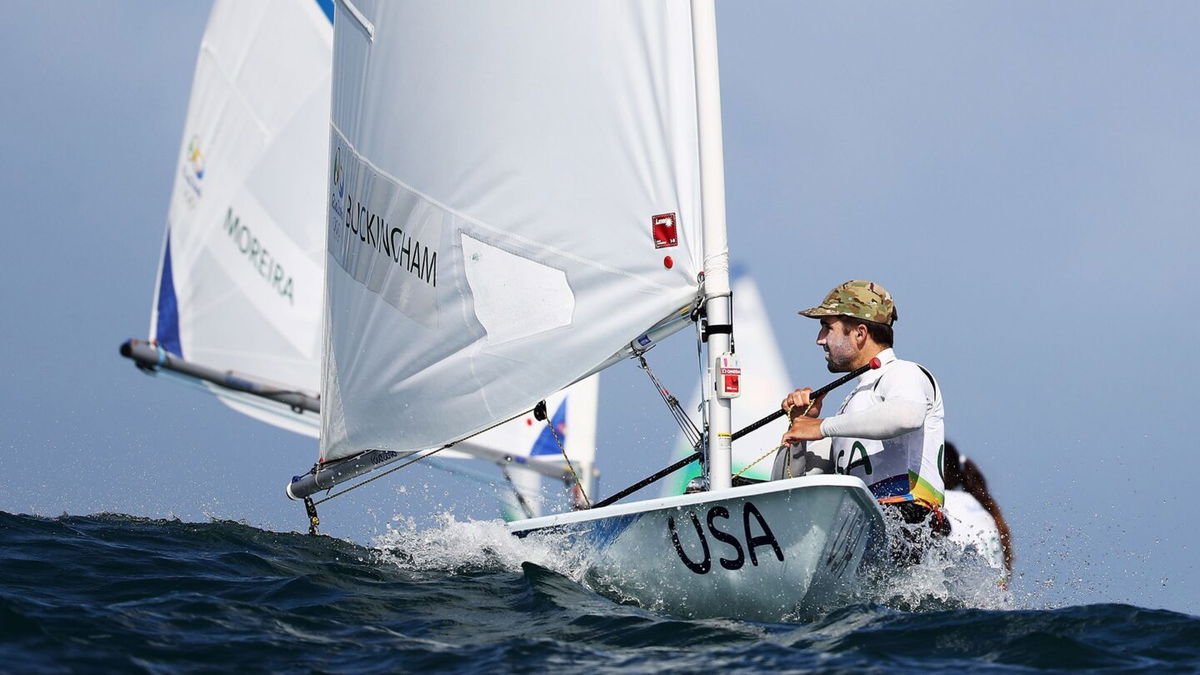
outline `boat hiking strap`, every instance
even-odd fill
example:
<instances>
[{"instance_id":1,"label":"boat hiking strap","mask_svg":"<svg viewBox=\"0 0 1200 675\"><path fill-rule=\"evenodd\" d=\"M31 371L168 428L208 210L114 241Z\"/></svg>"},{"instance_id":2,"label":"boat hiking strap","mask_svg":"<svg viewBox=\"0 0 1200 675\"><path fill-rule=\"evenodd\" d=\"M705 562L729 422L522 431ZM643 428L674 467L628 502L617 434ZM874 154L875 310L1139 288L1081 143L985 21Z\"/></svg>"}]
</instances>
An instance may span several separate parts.
<instances>
[{"instance_id":1,"label":"boat hiking strap","mask_svg":"<svg viewBox=\"0 0 1200 675\"><path fill-rule=\"evenodd\" d=\"M501 470L503 476L510 485L515 496L517 502L526 516L526 518L533 518L535 514L521 491L513 480L508 470L502 467Z\"/></svg>"},{"instance_id":2,"label":"boat hiking strap","mask_svg":"<svg viewBox=\"0 0 1200 675\"><path fill-rule=\"evenodd\" d=\"M699 446L702 436L700 431L685 412L676 397L667 390L661 383L650 368L644 356L644 352L636 354L640 366L647 374L655 388L667 406L689 445L695 448Z\"/></svg>"},{"instance_id":3,"label":"boat hiking strap","mask_svg":"<svg viewBox=\"0 0 1200 675\"><path fill-rule=\"evenodd\" d=\"M552 420L547 413L547 408L545 400L541 400L535 407L533 412L536 419L545 421L566 463L575 486L579 491L583 499L586 508L591 508L591 502L585 491L578 475L571 461L568 456L561 438Z\"/></svg>"}]
</instances>

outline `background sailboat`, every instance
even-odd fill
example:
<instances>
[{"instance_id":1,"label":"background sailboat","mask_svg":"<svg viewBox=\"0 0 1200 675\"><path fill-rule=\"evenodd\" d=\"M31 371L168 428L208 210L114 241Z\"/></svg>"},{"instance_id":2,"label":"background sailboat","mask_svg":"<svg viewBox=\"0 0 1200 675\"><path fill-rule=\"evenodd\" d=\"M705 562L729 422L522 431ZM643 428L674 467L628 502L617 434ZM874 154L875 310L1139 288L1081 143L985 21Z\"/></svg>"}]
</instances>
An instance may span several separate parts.
<instances>
[{"instance_id":1,"label":"background sailboat","mask_svg":"<svg viewBox=\"0 0 1200 675\"><path fill-rule=\"evenodd\" d=\"M239 3L225 0L215 3L200 49L169 209L147 341L129 340L121 351L145 370L198 383L236 411L279 427L314 438L320 431L321 302L324 289L324 259L333 6L331 1ZM495 478L508 511L526 516L541 512L540 475L565 475L558 443L551 454L541 435L546 425L521 418L440 457L444 459L480 459L507 467L505 477ZM549 397L562 441L587 482L594 476L595 380Z\"/></svg>"},{"instance_id":2,"label":"background sailboat","mask_svg":"<svg viewBox=\"0 0 1200 675\"><path fill-rule=\"evenodd\" d=\"M322 247L326 147L321 132L328 117L332 3L279 1L259 3L218 2L214 6L200 50L169 209L158 282L151 313L150 342L163 353L154 363L171 356L192 364L236 372L230 380L317 397L320 373L320 313L323 273ZM318 417L300 407L238 392L238 388L203 382L218 398L238 411L274 425L315 437L319 428Z\"/></svg>"}]
</instances>

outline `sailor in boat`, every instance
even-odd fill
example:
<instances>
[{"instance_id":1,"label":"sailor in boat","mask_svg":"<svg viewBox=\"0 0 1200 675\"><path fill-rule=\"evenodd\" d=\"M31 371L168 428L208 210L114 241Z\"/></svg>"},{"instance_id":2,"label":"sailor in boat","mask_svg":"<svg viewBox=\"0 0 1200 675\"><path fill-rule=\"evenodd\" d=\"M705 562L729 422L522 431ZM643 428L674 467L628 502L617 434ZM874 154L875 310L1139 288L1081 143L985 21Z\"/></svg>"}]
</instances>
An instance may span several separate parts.
<instances>
[{"instance_id":1,"label":"sailor in boat","mask_svg":"<svg viewBox=\"0 0 1200 675\"><path fill-rule=\"evenodd\" d=\"M904 535L894 542L894 555L901 560L917 562L930 538L948 536L951 527L943 512L944 490L941 466L944 438L942 394L933 374L917 363L898 359L893 349L893 325L898 317L892 297L880 284L856 279L835 287L818 306L798 312L804 316L820 320L821 325L816 342L825 352L829 371L846 373L867 365L877 357L882 365L865 372L835 414L821 419L823 396L810 401L811 388L797 389L781 403L792 423L784 435L774 477L833 472L861 477L886 511L911 527L900 528ZM795 467L792 458L808 460L803 467ZM828 445L814 443L829 438Z\"/></svg>"},{"instance_id":2,"label":"sailor in boat","mask_svg":"<svg viewBox=\"0 0 1200 675\"><path fill-rule=\"evenodd\" d=\"M1007 576L1011 578L1013 559L1010 530L998 505L988 490L986 480L976 464L959 453L954 443L946 441L944 456L944 472L946 513L952 527L951 539L966 547L973 547L991 563L995 566L1003 565Z\"/></svg>"}]
</instances>

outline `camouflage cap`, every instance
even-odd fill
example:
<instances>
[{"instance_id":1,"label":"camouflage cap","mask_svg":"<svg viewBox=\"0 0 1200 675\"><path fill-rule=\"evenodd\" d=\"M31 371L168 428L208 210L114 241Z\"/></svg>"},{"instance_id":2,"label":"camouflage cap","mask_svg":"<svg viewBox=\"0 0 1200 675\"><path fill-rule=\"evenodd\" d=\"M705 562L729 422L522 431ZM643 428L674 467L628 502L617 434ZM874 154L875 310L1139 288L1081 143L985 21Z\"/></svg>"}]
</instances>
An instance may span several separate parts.
<instances>
[{"instance_id":1,"label":"camouflage cap","mask_svg":"<svg viewBox=\"0 0 1200 675\"><path fill-rule=\"evenodd\" d=\"M818 318L826 316L847 316L888 325L892 325L898 316L890 293L879 284L863 280L851 280L839 285L829 292L820 305L798 312L803 316Z\"/></svg>"}]
</instances>

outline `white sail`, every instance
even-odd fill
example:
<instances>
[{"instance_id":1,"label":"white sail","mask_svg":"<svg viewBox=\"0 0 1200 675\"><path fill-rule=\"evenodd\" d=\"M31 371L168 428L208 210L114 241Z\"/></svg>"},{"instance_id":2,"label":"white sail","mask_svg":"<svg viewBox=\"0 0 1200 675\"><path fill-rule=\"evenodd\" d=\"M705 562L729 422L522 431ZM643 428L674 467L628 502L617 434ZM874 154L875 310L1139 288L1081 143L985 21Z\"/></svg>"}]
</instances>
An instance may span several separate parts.
<instances>
[{"instance_id":1,"label":"white sail","mask_svg":"<svg viewBox=\"0 0 1200 675\"><path fill-rule=\"evenodd\" d=\"M332 39L332 4L330 0L218 1L212 11L199 54L171 200L158 285L151 318L150 337L159 347L190 362L237 373L314 395L319 390L324 236ZM307 435L318 435L317 415L296 415L286 406L208 385L224 402L251 416Z\"/></svg>"},{"instance_id":2,"label":"white sail","mask_svg":"<svg viewBox=\"0 0 1200 675\"><path fill-rule=\"evenodd\" d=\"M686 2L599 1L566 3L544 0L512 4L354 1L337 3L334 67L321 459L334 460L369 449L420 450L455 441L530 409L533 403L581 378L660 321L685 315L697 296L701 259L698 131L690 8Z\"/></svg>"},{"instance_id":3,"label":"white sail","mask_svg":"<svg viewBox=\"0 0 1200 675\"><path fill-rule=\"evenodd\" d=\"M741 368L740 385L741 393L732 411L733 430L740 429L776 410L784 397L794 389L764 302L757 285L749 274L739 274L734 271L732 287L736 325L734 337ZM755 463L770 450L776 447L787 428L786 419L780 418L733 442L732 472L748 479L765 480L770 478L775 453ZM700 475L700 464L696 462L677 472L664 481L662 496L683 494L689 480ZM699 408L702 396L697 386L686 409L699 428ZM695 451L681 433L673 453L673 459L680 459Z\"/></svg>"}]
</instances>

